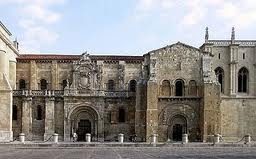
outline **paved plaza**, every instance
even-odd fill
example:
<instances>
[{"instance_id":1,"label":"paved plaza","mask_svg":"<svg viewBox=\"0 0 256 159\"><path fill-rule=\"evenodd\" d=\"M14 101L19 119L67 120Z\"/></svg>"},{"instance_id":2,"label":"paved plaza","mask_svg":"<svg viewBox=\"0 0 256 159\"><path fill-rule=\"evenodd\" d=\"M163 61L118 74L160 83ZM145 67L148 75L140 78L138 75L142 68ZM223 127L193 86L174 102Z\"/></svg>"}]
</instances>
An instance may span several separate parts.
<instances>
[{"instance_id":1,"label":"paved plaza","mask_svg":"<svg viewBox=\"0 0 256 159\"><path fill-rule=\"evenodd\" d=\"M147 148L131 147L133 148L125 147L119 148L109 147L105 148L101 147L73 148L22 148L4 147L0 147L0 159L81 159L104 159L151 159L155 158L170 159L175 159L179 158L186 159L210 159L214 158L221 159L219 158L232 159L256 159L256 148L222 148L211 148L207 147L203 148L175 148L165 147Z\"/></svg>"}]
</instances>

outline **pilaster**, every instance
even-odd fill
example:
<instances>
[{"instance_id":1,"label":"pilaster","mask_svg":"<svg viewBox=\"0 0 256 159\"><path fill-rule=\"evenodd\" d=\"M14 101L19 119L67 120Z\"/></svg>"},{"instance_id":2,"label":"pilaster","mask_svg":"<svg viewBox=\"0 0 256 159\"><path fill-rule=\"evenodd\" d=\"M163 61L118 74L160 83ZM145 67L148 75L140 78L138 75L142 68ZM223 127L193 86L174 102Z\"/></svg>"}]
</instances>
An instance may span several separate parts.
<instances>
[{"instance_id":1,"label":"pilaster","mask_svg":"<svg viewBox=\"0 0 256 159\"><path fill-rule=\"evenodd\" d=\"M137 136L139 141L145 141L146 135L146 99L145 101L147 95L146 92L146 84L145 84L143 79L138 82L136 90L136 101L135 118L135 133Z\"/></svg>"},{"instance_id":2,"label":"pilaster","mask_svg":"<svg viewBox=\"0 0 256 159\"><path fill-rule=\"evenodd\" d=\"M157 87L158 87L156 82L154 81L148 81L147 86L147 103L146 120L146 141L149 142L153 134L157 134L158 132L158 111L157 104L158 100L157 95Z\"/></svg>"},{"instance_id":3,"label":"pilaster","mask_svg":"<svg viewBox=\"0 0 256 159\"><path fill-rule=\"evenodd\" d=\"M37 81L38 83L37 78L37 66L35 61L30 61L30 89L33 90L37 90L38 88L38 84Z\"/></svg>"},{"instance_id":4,"label":"pilaster","mask_svg":"<svg viewBox=\"0 0 256 159\"><path fill-rule=\"evenodd\" d=\"M52 74L51 78L52 76L51 82L52 80L52 87L51 85L52 90L58 90L59 89L58 86L59 88L58 80L59 82L58 77L58 65L56 60L54 61L52 61L51 74Z\"/></svg>"},{"instance_id":5,"label":"pilaster","mask_svg":"<svg viewBox=\"0 0 256 159\"><path fill-rule=\"evenodd\" d=\"M54 104L55 98L53 97L48 97L46 98L45 99L45 127L44 140L48 140L55 132L55 126L54 109Z\"/></svg>"},{"instance_id":6,"label":"pilaster","mask_svg":"<svg viewBox=\"0 0 256 159\"><path fill-rule=\"evenodd\" d=\"M229 78L230 82L229 81L230 85L230 90L229 92L230 96L236 96L237 92L237 71L238 55L238 46L240 45L232 44L230 46L230 80Z\"/></svg>"},{"instance_id":7,"label":"pilaster","mask_svg":"<svg viewBox=\"0 0 256 159\"><path fill-rule=\"evenodd\" d=\"M29 140L31 140L33 136L32 131L32 98L30 97L24 97L22 101L22 134L23 132L26 136L26 139Z\"/></svg>"},{"instance_id":8,"label":"pilaster","mask_svg":"<svg viewBox=\"0 0 256 159\"><path fill-rule=\"evenodd\" d=\"M201 125L202 139L205 143L205 141L209 141L211 140L211 136L215 134L221 134L221 122L220 103L220 85L218 85L214 83L204 83L203 90L202 110Z\"/></svg>"}]
</instances>

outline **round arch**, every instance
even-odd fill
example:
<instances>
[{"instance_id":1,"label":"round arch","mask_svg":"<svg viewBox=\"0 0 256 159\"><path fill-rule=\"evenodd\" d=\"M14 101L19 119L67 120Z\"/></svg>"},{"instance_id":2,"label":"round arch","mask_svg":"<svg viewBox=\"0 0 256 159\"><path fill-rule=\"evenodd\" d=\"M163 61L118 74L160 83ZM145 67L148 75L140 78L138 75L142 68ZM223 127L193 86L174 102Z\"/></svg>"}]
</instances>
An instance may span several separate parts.
<instances>
[{"instance_id":1,"label":"round arch","mask_svg":"<svg viewBox=\"0 0 256 159\"><path fill-rule=\"evenodd\" d=\"M101 119L99 114L97 110L94 108L90 106L86 105L79 105L72 107L68 114L67 119L68 117L69 125L70 135L72 136L73 133L77 133L78 137L78 141L85 141L85 137L86 133L90 133L92 137L93 140L97 140L99 136L99 131L101 132L101 129L99 130L99 125L101 125Z\"/></svg>"},{"instance_id":2,"label":"round arch","mask_svg":"<svg viewBox=\"0 0 256 159\"><path fill-rule=\"evenodd\" d=\"M188 125L187 121L187 117L182 114L178 114L174 115L169 119L168 124L168 134L167 134L169 139L175 141L181 141L182 139L182 134L186 134L187 132L187 125Z\"/></svg>"}]
</instances>

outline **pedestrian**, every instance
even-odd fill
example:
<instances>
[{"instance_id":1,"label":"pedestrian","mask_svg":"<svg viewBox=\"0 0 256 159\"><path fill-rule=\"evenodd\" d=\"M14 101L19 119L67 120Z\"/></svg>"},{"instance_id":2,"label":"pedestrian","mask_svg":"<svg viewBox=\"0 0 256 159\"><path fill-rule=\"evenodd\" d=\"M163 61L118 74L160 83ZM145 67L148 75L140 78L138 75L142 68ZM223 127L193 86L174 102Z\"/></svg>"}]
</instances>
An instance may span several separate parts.
<instances>
[{"instance_id":1,"label":"pedestrian","mask_svg":"<svg viewBox=\"0 0 256 159\"><path fill-rule=\"evenodd\" d=\"M76 142L77 140L77 135L75 131L73 134L73 142Z\"/></svg>"}]
</instances>

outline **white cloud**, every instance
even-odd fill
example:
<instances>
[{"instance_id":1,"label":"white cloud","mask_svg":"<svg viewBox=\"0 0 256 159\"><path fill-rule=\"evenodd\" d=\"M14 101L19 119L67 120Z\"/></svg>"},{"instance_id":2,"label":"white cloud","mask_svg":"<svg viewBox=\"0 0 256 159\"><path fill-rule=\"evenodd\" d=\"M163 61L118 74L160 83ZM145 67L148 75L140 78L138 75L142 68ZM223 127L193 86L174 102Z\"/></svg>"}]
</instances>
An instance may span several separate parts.
<instances>
[{"instance_id":1,"label":"white cloud","mask_svg":"<svg viewBox=\"0 0 256 159\"><path fill-rule=\"evenodd\" d=\"M241 29L245 29L254 26L252 25L256 23L256 1L254 0L243 0L245 1L241 1L225 2L216 12L218 17L222 17L226 22L227 24L231 24Z\"/></svg>"},{"instance_id":2,"label":"white cloud","mask_svg":"<svg viewBox=\"0 0 256 159\"><path fill-rule=\"evenodd\" d=\"M23 53L33 53L38 52L41 48L42 44L44 45L48 45L54 43L55 43L58 38L59 35L54 32L52 32L43 27L37 26L30 26L29 28L25 29L24 36L22 37L22 41L23 45L21 45L20 51Z\"/></svg>"},{"instance_id":3,"label":"white cloud","mask_svg":"<svg viewBox=\"0 0 256 159\"><path fill-rule=\"evenodd\" d=\"M170 14L172 8L174 5L172 0L138 0L138 1L135 8L135 17L136 19L140 19L144 17L150 16L152 13L153 12L157 10L161 10L161 15L164 16L169 15L169 12Z\"/></svg>"},{"instance_id":4,"label":"white cloud","mask_svg":"<svg viewBox=\"0 0 256 159\"><path fill-rule=\"evenodd\" d=\"M26 16L35 20L39 20L50 24L50 23L54 23L58 21L61 17L62 16L58 13L51 11L46 8L43 8L39 5L38 5L32 4L34 5L29 5L24 7L24 8L21 9L21 13L26 15Z\"/></svg>"},{"instance_id":5,"label":"white cloud","mask_svg":"<svg viewBox=\"0 0 256 159\"><path fill-rule=\"evenodd\" d=\"M0 0L0 4L5 5L12 5L17 8L16 11L18 15L19 13L20 18L18 22L18 24L23 30L22 36L19 38L20 42L20 47L21 52L29 53L31 51L36 52L40 52L41 48L46 46L49 45L53 45L57 40L59 36L56 32L52 31L49 28L51 23L52 24L57 23L61 18L61 13L55 11L51 9L52 6L65 4L66 0Z\"/></svg>"},{"instance_id":6,"label":"white cloud","mask_svg":"<svg viewBox=\"0 0 256 159\"><path fill-rule=\"evenodd\" d=\"M211 22L211 20L215 20L222 23L226 24L230 27L230 25L234 25L240 28L245 28L252 27L252 25L256 23L256 0L196 0L138 0L136 7L136 17L143 18L151 15L156 13L157 14L162 15L175 16L180 15L179 20L180 19L177 23L179 27L189 27L193 25L200 25L203 21L207 22ZM214 18L210 20L209 17Z\"/></svg>"}]
</instances>

